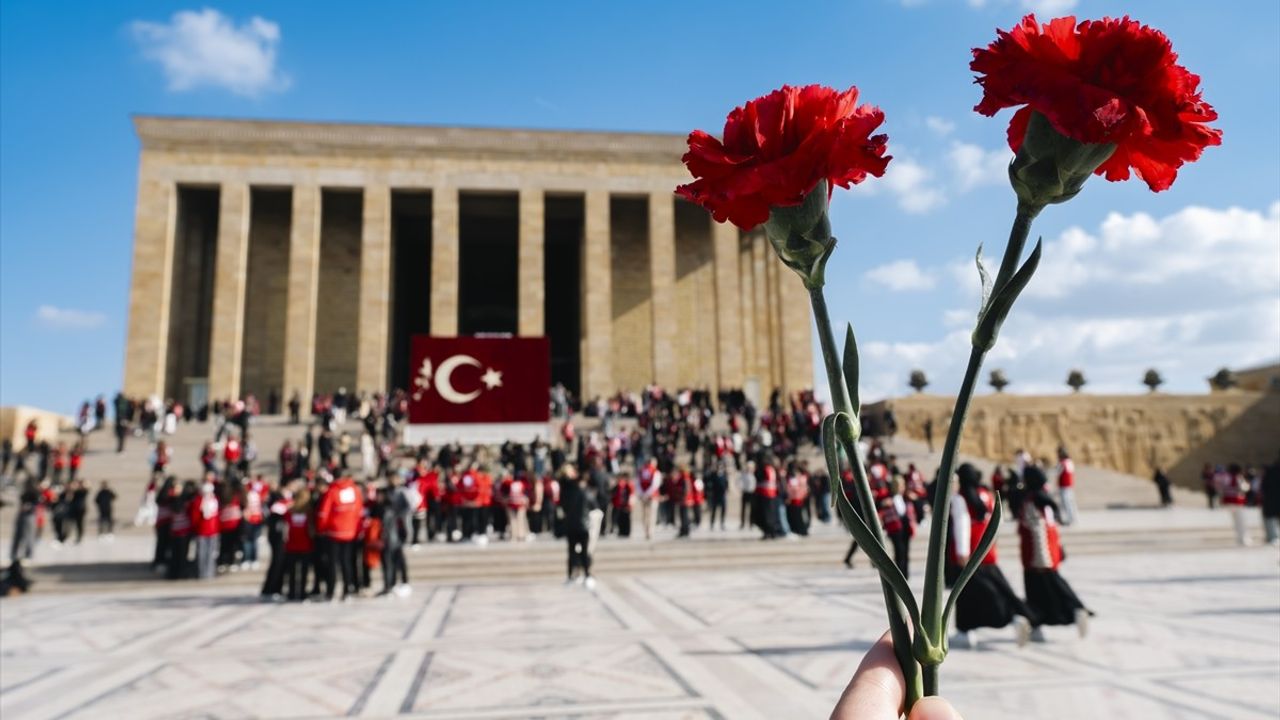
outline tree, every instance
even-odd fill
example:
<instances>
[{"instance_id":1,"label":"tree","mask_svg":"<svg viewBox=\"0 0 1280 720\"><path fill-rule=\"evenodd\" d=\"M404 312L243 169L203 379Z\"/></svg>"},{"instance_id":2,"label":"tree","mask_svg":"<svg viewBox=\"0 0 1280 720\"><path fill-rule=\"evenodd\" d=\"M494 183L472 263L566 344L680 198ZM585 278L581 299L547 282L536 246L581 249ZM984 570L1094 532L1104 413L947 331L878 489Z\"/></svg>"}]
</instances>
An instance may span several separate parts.
<instances>
[{"instance_id":1,"label":"tree","mask_svg":"<svg viewBox=\"0 0 1280 720\"><path fill-rule=\"evenodd\" d=\"M1155 368L1149 368L1144 375L1142 381L1149 389L1152 393L1156 392L1157 388L1165 382L1163 378Z\"/></svg>"},{"instance_id":2,"label":"tree","mask_svg":"<svg viewBox=\"0 0 1280 720\"><path fill-rule=\"evenodd\" d=\"M929 383L926 375L924 371L919 369L913 369L910 374L908 384L918 393L922 392Z\"/></svg>"},{"instance_id":3,"label":"tree","mask_svg":"<svg viewBox=\"0 0 1280 720\"><path fill-rule=\"evenodd\" d=\"M1082 387L1086 384L1086 380L1082 371L1077 369L1070 370L1066 380L1066 384L1071 387L1074 393L1079 393Z\"/></svg>"},{"instance_id":4,"label":"tree","mask_svg":"<svg viewBox=\"0 0 1280 720\"><path fill-rule=\"evenodd\" d=\"M1218 390L1225 390L1229 389L1237 384L1237 379L1234 374L1230 369L1223 367L1218 370L1209 380L1212 386Z\"/></svg>"},{"instance_id":5,"label":"tree","mask_svg":"<svg viewBox=\"0 0 1280 720\"><path fill-rule=\"evenodd\" d=\"M1002 393L1004 388L1011 384L1005 373L1002 369L995 369L990 372L989 383L998 393Z\"/></svg>"}]
</instances>

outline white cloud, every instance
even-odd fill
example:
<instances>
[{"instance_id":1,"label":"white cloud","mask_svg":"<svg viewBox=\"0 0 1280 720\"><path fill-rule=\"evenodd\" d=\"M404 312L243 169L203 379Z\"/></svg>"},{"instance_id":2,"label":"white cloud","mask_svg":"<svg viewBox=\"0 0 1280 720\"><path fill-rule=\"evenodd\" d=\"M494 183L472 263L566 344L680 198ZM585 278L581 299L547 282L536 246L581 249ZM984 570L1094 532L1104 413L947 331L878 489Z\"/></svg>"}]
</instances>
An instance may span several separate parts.
<instances>
[{"instance_id":1,"label":"white cloud","mask_svg":"<svg viewBox=\"0 0 1280 720\"><path fill-rule=\"evenodd\" d=\"M898 205L903 211L914 214L926 213L945 204L947 199L945 193L937 186L934 172L912 158L904 148L898 147L882 178L873 178L852 187L851 196L875 196L886 191L895 198Z\"/></svg>"},{"instance_id":2,"label":"white cloud","mask_svg":"<svg viewBox=\"0 0 1280 720\"><path fill-rule=\"evenodd\" d=\"M1037 14L1041 20L1047 19L1071 10L1077 5L1078 0L1016 0L1017 4L1024 9L1029 10ZM970 7L981 8L991 4L1012 4L1015 0L968 0Z\"/></svg>"},{"instance_id":3,"label":"white cloud","mask_svg":"<svg viewBox=\"0 0 1280 720\"><path fill-rule=\"evenodd\" d=\"M1013 155L1009 148L999 148L992 150L986 150L976 145L954 140L946 156L948 164L961 192L967 191L976 187L989 184L1000 184L1008 182L1008 167Z\"/></svg>"},{"instance_id":4,"label":"white cloud","mask_svg":"<svg viewBox=\"0 0 1280 720\"><path fill-rule=\"evenodd\" d=\"M57 307L50 305L41 305L36 309L35 318L37 322L47 328L54 329L93 329L102 326L106 320L106 316L99 312Z\"/></svg>"},{"instance_id":5,"label":"white cloud","mask_svg":"<svg viewBox=\"0 0 1280 720\"><path fill-rule=\"evenodd\" d=\"M928 116L925 120L926 127L941 137L949 135L956 127L954 122L938 116Z\"/></svg>"},{"instance_id":6,"label":"white cloud","mask_svg":"<svg viewBox=\"0 0 1280 720\"><path fill-rule=\"evenodd\" d=\"M935 281L931 273L927 273L921 270L915 260L905 259L896 261L870 269L864 275L867 280L880 284L894 291L906 291L927 290L934 287Z\"/></svg>"},{"instance_id":7,"label":"white cloud","mask_svg":"<svg viewBox=\"0 0 1280 720\"><path fill-rule=\"evenodd\" d=\"M1003 329L986 366L1004 368L1020 393L1068 392L1065 374L1075 366L1086 372L1088 393L1143 392L1140 378L1147 367L1156 367L1169 381L1170 391L1204 391L1204 379L1221 366L1244 367L1273 361L1280 353L1280 205L1278 201L1265 210L1190 206L1159 219L1143 213L1109 215L1094 231L1072 226L1046 245L1040 268ZM973 307L946 309L940 316L942 330L936 340L897 342L891 337L869 337L862 341L866 399L904 394L907 375L914 367L926 370L936 392L954 392L964 371L969 336L976 314L978 276L969 257L934 268L923 268L921 274L953 273L965 287Z\"/></svg>"},{"instance_id":8,"label":"white cloud","mask_svg":"<svg viewBox=\"0 0 1280 720\"><path fill-rule=\"evenodd\" d=\"M129 27L144 57L161 64L171 91L180 92L205 86L222 88L236 94L251 97L287 88L289 80L276 66L277 47L281 37L279 26L256 15L238 27L230 19L211 7L198 11L181 11L174 14L168 23L134 21Z\"/></svg>"}]
</instances>

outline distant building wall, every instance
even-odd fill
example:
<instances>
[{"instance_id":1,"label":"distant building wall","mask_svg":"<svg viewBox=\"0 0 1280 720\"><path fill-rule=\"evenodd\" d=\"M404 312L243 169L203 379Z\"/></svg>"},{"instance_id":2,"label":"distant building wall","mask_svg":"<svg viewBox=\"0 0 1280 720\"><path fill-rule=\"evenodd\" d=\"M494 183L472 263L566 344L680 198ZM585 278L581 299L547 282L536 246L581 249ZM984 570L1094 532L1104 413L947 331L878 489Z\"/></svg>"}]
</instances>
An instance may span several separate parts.
<instances>
[{"instance_id":1,"label":"distant building wall","mask_svg":"<svg viewBox=\"0 0 1280 720\"><path fill-rule=\"evenodd\" d=\"M1280 394L1238 391L1200 395L1168 395L1096 396L1085 393L1059 396L986 395L975 398L962 436L961 453L1008 462L1020 447L1037 457L1055 459L1057 446L1064 444L1077 462L1148 477L1156 466L1164 467L1176 484L1198 489L1202 463L1266 464L1275 461L1280 453ZM953 398L922 394L869 405L863 412L873 424L888 404L893 409L900 434L923 440L925 421L932 418L934 446L940 447L949 427Z\"/></svg>"},{"instance_id":2,"label":"distant building wall","mask_svg":"<svg viewBox=\"0 0 1280 720\"><path fill-rule=\"evenodd\" d=\"M61 429L71 429L73 422L70 417L26 406L10 406L0 408L0 439L9 438L16 450L25 446L24 432L28 423L34 419L37 424L37 440L55 441Z\"/></svg>"}]
</instances>

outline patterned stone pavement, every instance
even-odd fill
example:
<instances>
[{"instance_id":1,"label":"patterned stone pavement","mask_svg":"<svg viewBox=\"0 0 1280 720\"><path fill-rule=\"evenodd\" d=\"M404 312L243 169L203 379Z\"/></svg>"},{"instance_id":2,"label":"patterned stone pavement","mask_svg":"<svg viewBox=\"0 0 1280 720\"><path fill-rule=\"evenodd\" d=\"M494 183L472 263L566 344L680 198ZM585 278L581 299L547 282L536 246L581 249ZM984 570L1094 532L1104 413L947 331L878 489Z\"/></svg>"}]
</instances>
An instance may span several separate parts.
<instances>
[{"instance_id":1,"label":"patterned stone pavement","mask_svg":"<svg viewBox=\"0 0 1280 720\"><path fill-rule=\"evenodd\" d=\"M425 718L824 718L865 650L884 628L879 590L864 563L859 569L649 574L602 578L595 592L550 581L418 586L412 597L343 604L274 605L258 603L236 588L144 585L133 591L36 596L0 601L0 717L16 720L47 718L235 718L406 717ZM1280 713L1280 571L1275 548L1255 547L1187 553L1121 553L1072 557L1063 573L1098 614L1083 641L1069 628L1049 628L1049 643L1018 650L1008 632L981 633L979 650L955 650L943 669L943 690L967 718L1276 718ZM1003 563L1013 585L1022 587L1017 567Z\"/></svg>"}]
</instances>

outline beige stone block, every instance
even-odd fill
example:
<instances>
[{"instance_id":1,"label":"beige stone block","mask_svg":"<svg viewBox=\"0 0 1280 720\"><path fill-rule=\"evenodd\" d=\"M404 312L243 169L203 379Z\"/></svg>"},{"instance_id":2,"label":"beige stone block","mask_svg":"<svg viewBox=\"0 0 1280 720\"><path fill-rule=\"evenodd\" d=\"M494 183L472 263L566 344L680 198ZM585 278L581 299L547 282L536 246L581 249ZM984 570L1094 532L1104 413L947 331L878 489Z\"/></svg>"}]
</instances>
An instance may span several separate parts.
<instances>
[{"instance_id":1,"label":"beige stone block","mask_svg":"<svg viewBox=\"0 0 1280 720\"><path fill-rule=\"evenodd\" d=\"M615 393L612 371L612 314L610 212L609 192L602 190L591 190L585 193L585 208L583 266L582 338L580 351L582 382L581 394L584 399Z\"/></svg>"},{"instance_id":2,"label":"beige stone block","mask_svg":"<svg viewBox=\"0 0 1280 720\"><path fill-rule=\"evenodd\" d=\"M811 310L807 291L799 275L778 260L780 307L782 322L782 379L784 388L790 393L814 387ZM844 337L844 328L833 328L838 343L843 347Z\"/></svg>"},{"instance_id":3,"label":"beige stone block","mask_svg":"<svg viewBox=\"0 0 1280 720\"><path fill-rule=\"evenodd\" d=\"M743 357L744 386L751 381L760 383L760 375L756 353L756 334L753 271L751 249L752 240L750 234L744 234L739 241L737 252L740 299L740 312L739 317Z\"/></svg>"},{"instance_id":4,"label":"beige stone block","mask_svg":"<svg viewBox=\"0 0 1280 720\"><path fill-rule=\"evenodd\" d=\"M744 352L741 321L742 311L738 272L739 268L739 229L730 223L713 223L714 274L715 278L717 345L719 353L719 367L718 387L723 388L742 388L744 379Z\"/></svg>"},{"instance_id":5,"label":"beige stone block","mask_svg":"<svg viewBox=\"0 0 1280 720\"><path fill-rule=\"evenodd\" d=\"M387 185L372 185L364 187L362 225L359 303L359 337L356 386L359 391L378 392L388 390L387 379L390 321L391 192Z\"/></svg>"},{"instance_id":6,"label":"beige stone block","mask_svg":"<svg viewBox=\"0 0 1280 720\"><path fill-rule=\"evenodd\" d=\"M171 297L176 208L176 188L172 182L152 179L145 171L145 165L138 182L128 334L123 390L129 396L140 397L164 393Z\"/></svg>"},{"instance_id":7,"label":"beige stone block","mask_svg":"<svg viewBox=\"0 0 1280 720\"><path fill-rule=\"evenodd\" d=\"M240 375L242 360L249 218L249 185L241 182L230 182L222 184L220 196L209 366L209 396L211 400L237 397L240 393Z\"/></svg>"},{"instance_id":8,"label":"beige stone block","mask_svg":"<svg viewBox=\"0 0 1280 720\"><path fill-rule=\"evenodd\" d=\"M676 350L677 325L676 318L675 278L676 272L675 197L669 192L660 192L649 195L649 264L652 316L652 334L653 382L670 389L677 387L679 377Z\"/></svg>"},{"instance_id":9,"label":"beige stone block","mask_svg":"<svg viewBox=\"0 0 1280 720\"><path fill-rule=\"evenodd\" d=\"M320 188L315 185L298 185L293 188L288 279L288 305L285 329L285 359L283 396L286 401L296 391L305 402L314 391L315 369L315 354L319 279L321 212Z\"/></svg>"},{"instance_id":10,"label":"beige stone block","mask_svg":"<svg viewBox=\"0 0 1280 720\"><path fill-rule=\"evenodd\" d=\"M518 283L518 335L526 337L539 337L545 334L545 200L543 191L538 188L522 188L519 193Z\"/></svg>"},{"instance_id":11,"label":"beige stone block","mask_svg":"<svg viewBox=\"0 0 1280 720\"><path fill-rule=\"evenodd\" d=\"M676 269L675 298L677 387L714 387L717 382L718 353L716 347L715 281L710 217L705 211L691 203L680 201L676 203Z\"/></svg>"},{"instance_id":12,"label":"beige stone block","mask_svg":"<svg viewBox=\"0 0 1280 720\"><path fill-rule=\"evenodd\" d=\"M756 233L753 237L751 252L752 256L752 264L756 342L756 366L758 370L762 399L766 399L775 385L769 304L768 262L770 251L762 234Z\"/></svg>"},{"instance_id":13,"label":"beige stone block","mask_svg":"<svg viewBox=\"0 0 1280 720\"><path fill-rule=\"evenodd\" d=\"M432 188L432 243L430 305L430 335L437 337L452 337L458 334L459 300L459 212L457 187L443 185Z\"/></svg>"},{"instance_id":14,"label":"beige stone block","mask_svg":"<svg viewBox=\"0 0 1280 720\"><path fill-rule=\"evenodd\" d=\"M613 380L619 388L640 389L654 382L652 338L653 333L648 222L649 203L646 197L611 197L610 223L611 227Z\"/></svg>"}]
</instances>

